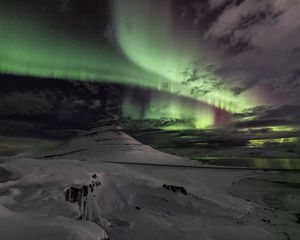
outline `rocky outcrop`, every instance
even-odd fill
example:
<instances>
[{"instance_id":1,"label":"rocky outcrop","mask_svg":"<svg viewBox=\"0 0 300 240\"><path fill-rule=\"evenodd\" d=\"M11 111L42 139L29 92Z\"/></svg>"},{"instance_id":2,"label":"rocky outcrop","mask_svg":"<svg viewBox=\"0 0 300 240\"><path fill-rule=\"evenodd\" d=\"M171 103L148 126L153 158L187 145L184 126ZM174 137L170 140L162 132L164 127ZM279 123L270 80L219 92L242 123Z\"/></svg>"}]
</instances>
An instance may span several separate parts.
<instances>
[{"instance_id":1,"label":"rocky outcrop","mask_svg":"<svg viewBox=\"0 0 300 240\"><path fill-rule=\"evenodd\" d=\"M92 176L92 180L90 184L81 186L72 186L66 189L64 193L65 195L65 200L68 202L75 204L75 203L78 205L80 212L78 219L83 219L88 220L87 215L87 203L89 195L93 193L95 189L96 188L101 186L101 183L98 178L97 174L93 174Z\"/></svg>"},{"instance_id":2,"label":"rocky outcrop","mask_svg":"<svg viewBox=\"0 0 300 240\"><path fill-rule=\"evenodd\" d=\"M163 184L163 188L165 188L165 189L173 191L175 194L175 192L179 192L184 195L187 195L188 194L186 189L185 188L181 186L177 186L171 185Z\"/></svg>"}]
</instances>

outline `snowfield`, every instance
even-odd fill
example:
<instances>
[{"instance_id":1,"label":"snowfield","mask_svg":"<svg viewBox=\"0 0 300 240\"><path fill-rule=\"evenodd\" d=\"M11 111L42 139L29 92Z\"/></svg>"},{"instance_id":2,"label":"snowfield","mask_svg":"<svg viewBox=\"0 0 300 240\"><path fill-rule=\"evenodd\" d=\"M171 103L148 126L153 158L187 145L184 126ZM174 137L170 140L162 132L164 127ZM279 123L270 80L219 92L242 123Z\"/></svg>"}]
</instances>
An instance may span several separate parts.
<instances>
[{"instance_id":1,"label":"snowfield","mask_svg":"<svg viewBox=\"0 0 300 240\"><path fill-rule=\"evenodd\" d=\"M235 182L251 175L264 173L244 171L204 169L192 168L197 164L183 158L160 152L140 143L126 134L113 122L99 121L84 134L52 151L32 156L0 159L0 239L7 240L23 239L34 240L48 239L63 240L103 240L107 239L116 240L178 239L229 240L268 240L278 239L276 230L268 220L270 216L269 211L249 201L231 196L227 191ZM126 164L126 162L162 164L156 166ZM179 165L192 166L182 168Z\"/></svg>"}]
</instances>

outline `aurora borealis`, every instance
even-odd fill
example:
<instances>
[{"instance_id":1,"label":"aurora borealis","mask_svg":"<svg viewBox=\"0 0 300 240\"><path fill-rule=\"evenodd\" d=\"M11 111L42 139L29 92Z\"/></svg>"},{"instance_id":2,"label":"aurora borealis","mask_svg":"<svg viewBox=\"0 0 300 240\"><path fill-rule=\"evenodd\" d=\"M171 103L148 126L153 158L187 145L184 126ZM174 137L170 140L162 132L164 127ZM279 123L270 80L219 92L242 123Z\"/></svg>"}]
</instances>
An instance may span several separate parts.
<instances>
[{"instance_id":1,"label":"aurora borealis","mask_svg":"<svg viewBox=\"0 0 300 240\"><path fill-rule=\"evenodd\" d=\"M2 73L73 80L110 82L149 88L195 99L212 106L201 109L203 114L192 114L184 107L178 107L177 102L170 102L172 108L163 114L170 114L170 117L186 115L195 118L195 126L200 127L212 126L215 122L214 114L214 108L223 110L233 113L240 112L257 104L254 98L245 95L235 96L229 89L233 87L223 82L222 78L210 67L209 58L202 53L202 47L197 43L197 39L189 30L185 29L176 22L177 17L174 13L173 1L159 1L159 3L148 0L137 1L133 0L125 1L111 1L109 6L111 13L107 21L112 30L112 40L101 39L83 38L75 34L69 28L65 29L50 19L45 18L39 13L32 10L22 12L15 7L9 5L1 10L0 33L0 69ZM132 106L127 106L126 112ZM150 105L154 103L155 98Z\"/></svg>"},{"instance_id":2,"label":"aurora borealis","mask_svg":"<svg viewBox=\"0 0 300 240\"><path fill-rule=\"evenodd\" d=\"M139 101L132 102L130 92L126 94L122 106L124 116L134 119L182 119L191 120L192 124L177 126L173 129L190 128L204 129L226 125L238 115L243 115L242 122L246 121L248 112L260 106L274 107L292 103L289 99L295 96L296 87L288 94L277 86L283 77L288 76L284 69L275 76L269 69L275 69L275 61L272 57L277 51L269 52L269 48L254 38L255 34L250 34L241 39L241 35L248 30L255 30L260 21L244 24L242 16L257 17L253 12L272 6L267 13L284 21L285 14L293 14L292 8L299 5L281 5L261 3L257 7L233 1L228 5L211 1L200 2L189 0L185 3L174 0L131 0L93 1L88 5L79 1L59 0L42 2L31 0L25 5L17 1L2 0L0 11L0 73L29 77L48 78L76 81L122 84L131 87L139 87L156 93L147 98L148 103L142 106ZM230 18L228 14L234 10L241 11L241 18ZM296 69L290 84L294 84L297 73ZM275 15L285 7L286 13L281 15ZM298 129L291 126L282 126L281 128ZM269 61L259 62L269 56ZM249 59L256 55L260 54L253 60ZM272 130L276 131L277 125L274 125ZM249 8L248 14L242 12ZM222 25L221 19L227 19ZM230 30L233 34L228 39Z\"/></svg>"},{"instance_id":3,"label":"aurora borealis","mask_svg":"<svg viewBox=\"0 0 300 240\"><path fill-rule=\"evenodd\" d=\"M300 64L300 0L0 0L0 240L109 240L164 240L199 239L222 240L283 239L300 240Z\"/></svg>"}]
</instances>

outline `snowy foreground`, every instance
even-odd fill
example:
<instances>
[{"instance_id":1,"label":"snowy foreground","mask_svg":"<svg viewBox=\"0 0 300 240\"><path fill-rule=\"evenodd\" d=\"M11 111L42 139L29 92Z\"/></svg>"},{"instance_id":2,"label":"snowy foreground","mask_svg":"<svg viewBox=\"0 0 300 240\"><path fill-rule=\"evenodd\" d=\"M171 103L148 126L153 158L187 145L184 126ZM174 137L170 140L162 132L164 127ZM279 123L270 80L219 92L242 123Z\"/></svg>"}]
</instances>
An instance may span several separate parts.
<instances>
[{"instance_id":1,"label":"snowy foreground","mask_svg":"<svg viewBox=\"0 0 300 240\"><path fill-rule=\"evenodd\" d=\"M228 189L237 181L254 174L246 171L220 170L165 166L129 165L121 162L152 163L166 165L186 165L192 161L154 150L150 147L143 145L124 133L115 125L110 125L106 122L98 122L94 127L74 140L64 144L54 151L41 154L37 156L0 159L0 240L16 239L33 240L68 240L102 240L106 239L119 240L175 239L232 240L260 240L277 239L276 229L269 223L270 212L249 201L233 197L228 193Z\"/></svg>"}]
</instances>

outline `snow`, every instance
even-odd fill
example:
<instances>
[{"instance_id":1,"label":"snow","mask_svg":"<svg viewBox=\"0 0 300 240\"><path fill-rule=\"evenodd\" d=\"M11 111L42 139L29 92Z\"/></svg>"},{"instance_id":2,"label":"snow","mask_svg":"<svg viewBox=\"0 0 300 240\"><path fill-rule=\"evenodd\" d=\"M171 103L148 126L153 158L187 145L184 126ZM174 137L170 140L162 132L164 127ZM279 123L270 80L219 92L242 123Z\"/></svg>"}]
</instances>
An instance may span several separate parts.
<instances>
[{"instance_id":1,"label":"snow","mask_svg":"<svg viewBox=\"0 0 300 240\"><path fill-rule=\"evenodd\" d=\"M0 180L0 237L5 240L24 239L38 240L43 239L83 239L99 240L109 238L113 240L168 239L193 239L224 240L241 239L246 240L261 239L265 240L277 239L275 229L269 224L262 222L258 215L260 207L243 199L231 196L228 192L229 187L236 181L254 174L247 171L241 171L187 168L160 166L126 165L126 162L178 165L195 165L186 159L160 152L142 144L126 134L117 126L100 123L80 136L52 151L33 156L10 158L2 158L0 162L0 168L6 171L6 179ZM101 186L88 187L88 194L80 198L81 204L66 202L65 193L72 186L80 187L95 183L95 181L101 182ZM188 193L176 192L163 188L164 184L183 187ZM81 220L77 218L82 215Z\"/></svg>"}]
</instances>

